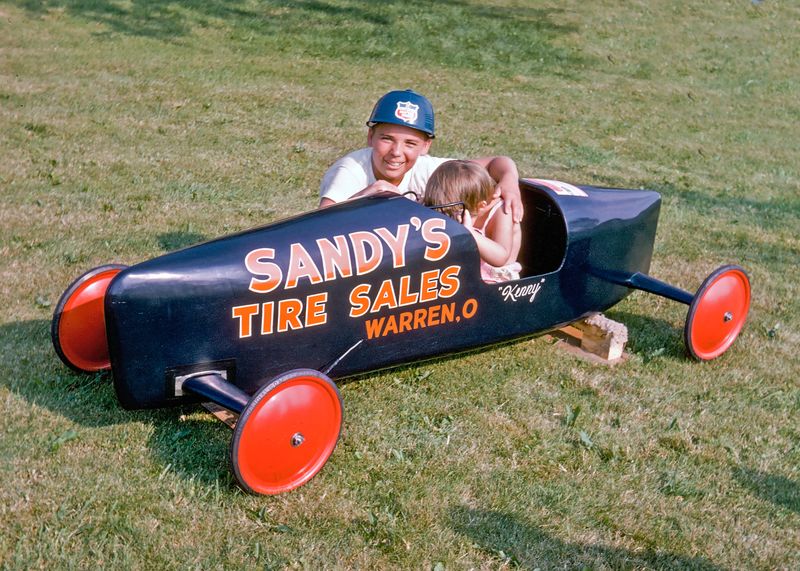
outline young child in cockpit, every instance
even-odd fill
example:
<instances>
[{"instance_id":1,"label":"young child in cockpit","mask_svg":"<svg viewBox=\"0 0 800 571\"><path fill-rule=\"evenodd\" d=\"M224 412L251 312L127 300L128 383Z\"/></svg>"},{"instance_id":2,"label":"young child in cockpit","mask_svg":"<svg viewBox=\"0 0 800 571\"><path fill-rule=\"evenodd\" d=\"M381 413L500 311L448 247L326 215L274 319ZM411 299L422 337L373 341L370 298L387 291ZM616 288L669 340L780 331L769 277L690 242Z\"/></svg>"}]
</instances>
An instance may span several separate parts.
<instances>
[{"instance_id":1,"label":"young child in cockpit","mask_svg":"<svg viewBox=\"0 0 800 571\"><path fill-rule=\"evenodd\" d=\"M481 259L481 277L487 284L519 279L521 267L516 260L519 252L521 240L520 224L514 224L511 214L504 212L503 203L494 181L485 168L473 162L461 160L452 160L444 163L433 172L427 184L423 201L425 205L432 206L460 202L464 204L463 218L458 220L456 209L445 209L445 213L462 223L471 230L476 240Z\"/></svg>"}]
</instances>

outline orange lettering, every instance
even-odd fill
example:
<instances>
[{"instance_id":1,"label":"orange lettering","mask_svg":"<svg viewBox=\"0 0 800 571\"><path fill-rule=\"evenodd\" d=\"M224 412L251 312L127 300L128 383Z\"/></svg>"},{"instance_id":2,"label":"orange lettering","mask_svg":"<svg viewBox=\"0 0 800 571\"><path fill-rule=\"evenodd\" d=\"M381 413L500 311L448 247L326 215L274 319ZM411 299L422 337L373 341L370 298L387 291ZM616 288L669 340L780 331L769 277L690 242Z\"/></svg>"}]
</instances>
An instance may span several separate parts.
<instances>
[{"instance_id":1,"label":"orange lettering","mask_svg":"<svg viewBox=\"0 0 800 571\"><path fill-rule=\"evenodd\" d=\"M440 324L439 317L439 313L442 305L435 305L428 308L428 319L427 324L430 326L434 326Z\"/></svg>"},{"instance_id":2,"label":"orange lettering","mask_svg":"<svg viewBox=\"0 0 800 571\"><path fill-rule=\"evenodd\" d=\"M352 289L349 298L352 307L351 307L349 314L351 318L360 317L368 312L370 305L370 301L368 295L371 288L370 284L361 284Z\"/></svg>"},{"instance_id":3,"label":"orange lettering","mask_svg":"<svg viewBox=\"0 0 800 571\"><path fill-rule=\"evenodd\" d=\"M326 292L310 295L306 299L306 307L305 326L310 327L325 324L327 321L326 304L328 297L328 293Z\"/></svg>"},{"instance_id":4,"label":"orange lettering","mask_svg":"<svg viewBox=\"0 0 800 571\"><path fill-rule=\"evenodd\" d=\"M380 334L385 317L380 317L379 319L375 319L367 320L365 323L367 334L368 340L378 336Z\"/></svg>"},{"instance_id":5,"label":"orange lettering","mask_svg":"<svg viewBox=\"0 0 800 571\"><path fill-rule=\"evenodd\" d=\"M232 317L239 320L239 337L242 338L250 337L252 333L251 320L253 316L258 314L259 308L258 304L250 304L248 305L236 306L232 308Z\"/></svg>"},{"instance_id":6,"label":"orange lettering","mask_svg":"<svg viewBox=\"0 0 800 571\"><path fill-rule=\"evenodd\" d=\"M266 262L262 259L273 259L275 254L274 248L260 248L251 251L245 257L245 265L248 271L252 274L260 276L266 276L266 279L251 278L249 289L254 292L259 293L267 293L273 291L281 282L283 275L279 266L272 262Z\"/></svg>"},{"instance_id":7,"label":"orange lettering","mask_svg":"<svg viewBox=\"0 0 800 571\"><path fill-rule=\"evenodd\" d=\"M445 219L427 219L423 224L421 230L423 239L430 244L425 250L424 256L426 260L433 261L437 261L443 258L448 252L450 248L451 242L449 235L442 231L446 225Z\"/></svg>"},{"instance_id":8,"label":"orange lettering","mask_svg":"<svg viewBox=\"0 0 800 571\"><path fill-rule=\"evenodd\" d=\"M353 246L355 257L357 275L364 275L374 270L379 264L383 255L383 250L382 243L374 234L364 231L358 231L350 234L350 239ZM366 252L369 248L369 254Z\"/></svg>"},{"instance_id":9,"label":"orange lettering","mask_svg":"<svg viewBox=\"0 0 800 571\"><path fill-rule=\"evenodd\" d=\"M273 330L274 302L266 302L262 304L262 309L261 332L262 335L271 334Z\"/></svg>"},{"instance_id":10,"label":"orange lettering","mask_svg":"<svg viewBox=\"0 0 800 571\"><path fill-rule=\"evenodd\" d=\"M400 278L399 293L399 306L406 306L416 304L419 297L418 293L410 291L410 287L411 277L407 275Z\"/></svg>"},{"instance_id":11,"label":"orange lettering","mask_svg":"<svg viewBox=\"0 0 800 571\"><path fill-rule=\"evenodd\" d=\"M470 298L464 302L462 309L462 316L467 319L472 318L476 312L478 307L478 303L474 298Z\"/></svg>"},{"instance_id":12,"label":"orange lettering","mask_svg":"<svg viewBox=\"0 0 800 571\"><path fill-rule=\"evenodd\" d=\"M385 336L390 333L398 333L396 317L394 315L390 315L387 319L386 327L383 332L381 336Z\"/></svg>"},{"instance_id":13,"label":"orange lettering","mask_svg":"<svg viewBox=\"0 0 800 571\"><path fill-rule=\"evenodd\" d=\"M419 298L419 303L435 300L437 297L437 292L439 269L424 271L421 275Z\"/></svg>"},{"instance_id":14,"label":"orange lettering","mask_svg":"<svg viewBox=\"0 0 800 571\"><path fill-rule=\"evenodd\" d=\"M454 321L455 315L455 301L448 304L441 306L442 317L441 322L446 323Z\"/></svg>"},{"instance_id":15,"label":"orange lettering","mask_svg":"<svg viewBox=\"0 0 800 571\"><path fill-rule=\"evenodd\" d=\"M334 236L335 245L326 238L321 238L316 241L322 258L323 271L326 281L335 279L337 269L340 276L344 278L349 277L353 275L353 270L350 258L348 245L343 235Z\"/></svg>"},{"instance_id":16,"label":"orange lettering","mask_svg":"<svg viewBox=\"0 0 800 571\"><path fill-rule=\"evenodd\" d=\"M398 314L380 318L366 320L365 325L367 337L369 339L395 334L400 334L417 329L441 325L455 321L461 317L456 318L456 302L451 302L447 304L439 304L417 309L413 311L403 311ZM472 299L467 301L464 306L463 314L474 315L478 303Z\"/></svg>"},{"instance_id":17,"label":"orange lettering","mask_svg":"<svg viewBox=\"0 0 800 571\"><path fill-rule=\"evenodd\" d=\"M278 332L284 332L292 329L294 330L303 328L299 315L302 311L303 305L299 299L285 299L278 302Z\"/></svg>"},{"instance_id":18,"label":"orange lettering","mask_svg":"<svg viewBox=\"0 0 800 571\"><path fill-rule=\"evenodd\" d=\"M382 282L379 290L375 297L375 300L371 310L374 314L384 307L391 308L397 307L397 301L393 285L391 279L387 279Z\"/></svg>"},{"instance_id":19,"label":"orange lettering","mask_svg":"<svg viewBox=\"0 0 800 571\"><path fill-rule=\"evenodd\" d=\"M439 298L450 298L458 292L460 285L460 281L458 277L461 267L456 265L445 268L442 272L439 281L442 287L439 291Z\"/></svg>"},{"instance_id":20,"label":"orange lettering","mask_svg":"<svg viewBox=\"0 0 800 571\"><path fill-rule=\"evenodd\" d=\"M400 315L399 332L401 333L412 329L412 320L413 316L412 312L408 311L406 312L402 312Z\"/></svg>"},{"instance_id":21,"label":"orange lettering","mask_svg":"<svg viewBox=\"0 0 800 571\"><path fill-rule=\"evenodd\" d=\"M425 318L427 314L427 310L423 308L414 310L414 329L418 329L421 328L426 327Z\"/></svg>"},{"instance_id":22,"label":"orange lettering","mask_svg":"<svg viewBox=\"0 0 800 571\"><path fill-rule=\"evenodd\" d=\"M320 283L323 279L316 265L310 255L300 243L293 243L291 246L289 267L287 273L285 288L288 289L296 287L299 279L304 277L309 279L312 284Z\"/></svg>"},{"instance_id":23,"label":"orange lettering","mask_svg":"<svg viewBox=\"0 0 800 571\"><path fill-rule=\"evenodd\" d=\"M403 224L397 227L397 236L393 235L387 228L379 228L375 229L375 233L381 237L389 247L391 251L393 259L393 267L397 268L405 266L405 250L409 229L409 224Z\"/></svg>"}]
</instances>

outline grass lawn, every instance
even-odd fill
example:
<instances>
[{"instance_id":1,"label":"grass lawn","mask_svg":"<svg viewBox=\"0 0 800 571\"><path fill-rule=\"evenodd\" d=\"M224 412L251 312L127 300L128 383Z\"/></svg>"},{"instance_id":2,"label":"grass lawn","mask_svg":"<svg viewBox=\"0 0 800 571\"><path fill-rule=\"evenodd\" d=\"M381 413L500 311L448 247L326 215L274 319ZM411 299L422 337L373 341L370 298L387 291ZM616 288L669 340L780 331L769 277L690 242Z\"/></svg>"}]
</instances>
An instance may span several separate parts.
<instances>
[{"instance_id":1,"label":"grass lawn","mask_svg":"<svg viewBox=\"0 0 800 571\"><path fill-rule=\"evenodd\" d=\"M800 567L800 237L800 4L773 0L529 2L511 0L426 2L194 0L4 0L0 8L0 569L250 569L271 568L576 569L795 569ZM110 262L133 264L183 246L272 221L316 207L320 177L331 161L366 142L364 122L375 99L388 89L412 87L429 96L437 111L436 156L513 156L523 176L660 191L664 200L651 273L691 291L720 263L741 263L750 273L754 295L749 322L731 352L716 361L697 365L684 355L681 338L686 306L637 292L607 313L630 328L629 360L613 368L593 365L560 351L542 338L367 376L342 385L346 422L338 447L322 472L306 486L277 498L246 495L235 486L225 461L231 431L197 408L126 412L118 405L108 375L76 376L59 362L50 344L50 317L61 292L85 269Z\"/></svg>"}]
</instances>

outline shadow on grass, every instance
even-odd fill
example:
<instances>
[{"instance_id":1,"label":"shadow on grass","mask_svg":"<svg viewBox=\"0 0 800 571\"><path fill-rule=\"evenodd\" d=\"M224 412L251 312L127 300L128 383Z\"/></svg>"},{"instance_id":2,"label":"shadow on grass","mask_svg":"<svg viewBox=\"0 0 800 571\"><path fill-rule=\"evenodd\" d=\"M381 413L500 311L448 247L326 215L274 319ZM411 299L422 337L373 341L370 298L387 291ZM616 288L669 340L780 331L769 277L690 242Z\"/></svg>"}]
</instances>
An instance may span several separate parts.
<instances>
[{"instance_id":1,"label":"shadow on grass","mask_svg":"<svg viewBox=\"0 0 800 571\"><path fill-rule=\"evenodd\" d=\"M117 405L108 373L79 374L72 371L61 362L54 351L50 336L50 321L44 319L3 324L0 328L0 361L7 372L0 376L0 386L4 386L27 401L40 407L44 407L85 426L104 426L126 421L130 417Z\"/></svg>"},{"instance_id":2,"label":"shadow on grass","mask_svg":"<svg viewBox=\"0 0 800 571\"><path fill-rule=\"evenodd\" d=\"M640 355L645 361L656 356L684 360L689 359L683 340L683 327L677 327L668 321L641 314L611 309L602 313L611 319L625 324L629 331L627 351Z\"/></svg>"},{"instance_id":3,"label":"shadow on grass","mask_svg":"<svg viewBox=\"0 0 800 571\"><path fill-rule=\"evenodd\" d=\"M522 73L546 70L566 72L579 69L588 63L586 56L556 44L555 38L579 31L573 24L565 24L560 15L564 10L555 8L479 6L463 0L447 0L431 4L422 0L396 0L377 3L364 0L347 0L334 3L321 0L268 0L261 2L245 0L135 0L125 3L114 3L97 0L11 0L15 4L33 14L45 14L52 10L61 10L74 17L101 24L111 33L153 38L171 43L205 28L223 27L231 32L227 41L262 52L267 50L327 59L369 61L384 58L392 62L411 60L422 63L491 70L500 73Z\"/></svg>"},{"instance_id":4,"label":"shadow on grass","mask_svg":"<svg viewBox=\"0 0 800 571\"><path fill-rule=\"evenodd\" d=\"M232 481L228 468L227 451L232 434L231 430L209 415L195 414L200 409L197 405L155 410L130 411L122 408L117 401L110 373L81 374L68 369L57 357L50 340L50 321L41 319L0 325L0 361L2 368L0 387L4 387L34 407L46 409L83 427L96 428L136 422L152 426L153 430L147 444L157 463L186 479L209 485Z\"/></svg>"},{"instance_id":5,"label":"shadow on grass","mask_svg":"<svg viewBox=\"0 0 800 571\"><path fill-rule=\"evenodd\" d=\"M185 232L180 231L176 232L169 232L158 235L158 242L161 248L166 252L171 252L206 241L207 237L201 234L194 232Z\"/></svg>"},{"instance_id":6,"label":"shadow on grass","mask_svg":"<svg viewBox=\"0 0 800 571\"><path fill-rule=\"evenodd\" d=\"M736 468L733 473L736 480L751 491L757 496L778 506L800 514L800 483L785 477L745 468Z\"/></svg>"},{"instance_id":7,"label":"shadow on grass","mask_svg":"<svg viewBox=\"0 0 800 571\"><path fill-rule=\"evenodd\" d=\"M653 183L648 187L657 191L663 195L682 200L697 210L705 213L716 210L728 210L736 217L742 218L751 224L758 225L768 229L778 220L790 221L800 208L800 199L790 193L786 193L777 197L758 200L752 197L744 197L738 194L726 193L711 193L704 191L683 188L677 184L661 182L663 183Z\"/></svg>"},{"instance_id":8,"label":"shadow on grass","mask_svg":"<svg viewBox=\"0 0 800 571\"><path fill-rule=\"evenodd\" d=\"M610 568L663 569L669 568L682 569L714 570L721 569L702 557L688 557L668 552L648 550L634 551L618 548L567 543L544 532L533 524L522 520L516 516L495 511L456 506L449 509L450 526L458 533L470 539L483 551L503 561L505 565L518 568L529 569L557 567L570 568L592 568L597 565Z\"/></svg>"},{"instance_id":9,"label":"shadow on grass","mask_svg":"<svg viewBox=\"0 0 800 571\"><path fill-rule=\"evenodd\" d=\"M154 431L148 443L153 455L161 465L183 478L209 486L214 486L221 482L230 487L236 484L229 464L229 446L234 432L209 414L197 412L204 410L198 407L185 407L178 410L161 411L160 418L152 421ZM188 417L181 413L195 413Z\"/></svg>"}]
</instances>

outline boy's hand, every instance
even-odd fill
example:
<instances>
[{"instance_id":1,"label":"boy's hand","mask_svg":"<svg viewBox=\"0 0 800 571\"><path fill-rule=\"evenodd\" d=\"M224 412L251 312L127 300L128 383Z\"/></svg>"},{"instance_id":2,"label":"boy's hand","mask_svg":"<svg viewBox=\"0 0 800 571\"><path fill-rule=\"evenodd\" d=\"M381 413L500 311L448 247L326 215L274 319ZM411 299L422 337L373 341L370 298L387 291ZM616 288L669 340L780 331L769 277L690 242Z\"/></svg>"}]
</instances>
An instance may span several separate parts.
<instances>
[{"instance_id":1,"label":"boy's hand","mask_svg":"<svg viewBox=\"0 0 800 571\"><path fill-rule=\"evenodd\" d=\"M486 168L491 176L497 183L497 187L504 201L503 211L507 214L511 214L514 223L520 223L524 215L519 184L519 176L516 165L513 160L505 156L495 156L472 159L472 161Z\"/></svg>"},{"instance_id":2,"label":"boy's hand","mask_svg":"<svg viewBox=\"0 0 800 571\"><path fill-rule=\"evenodd\" d=\"M521 194L519 186L518 179L515 179L498 183L497 187L504 202L503 207L504 213L512 215L512 219L514 223L520 223L523 216L523 208L521 200Z\"/></svg>"},{"instance_id":3,"label":"boy's hand","mask_svg":"<svg viewBox=\"0 0 800 571\"><path fill-rule=\"evenodd\" d=\"M392 183L382 180L378 180L352 197L368 196L380 192L386 192L386 191L400 194L399 188Z\"/></svg>"},{"instance_id":4,"label":"boy's hand","mask_svg":"<svg viewBox=\"0 0 800 571\"><path fill-rule=\"evenodd\" d=\"M372 195L381 192L391 192L399 194L400 192L398 187L386 181L379 180L374 183L366 187L360 191L351 196L346 200L350 200ZM320 201L319 207L324 208L335 204L336 202L324 196Z\"/></svg>"}]
</instances>

